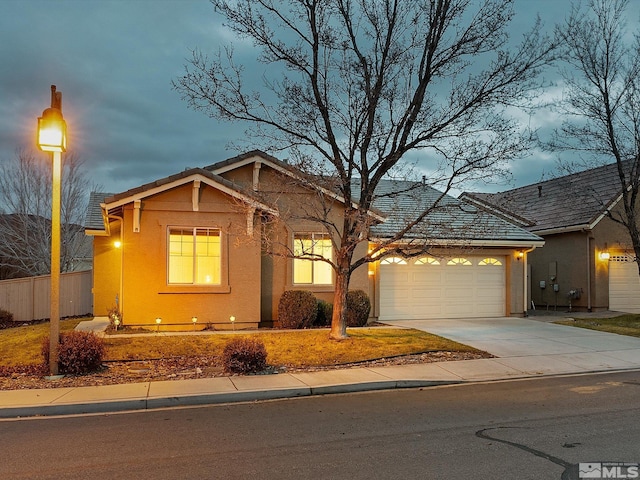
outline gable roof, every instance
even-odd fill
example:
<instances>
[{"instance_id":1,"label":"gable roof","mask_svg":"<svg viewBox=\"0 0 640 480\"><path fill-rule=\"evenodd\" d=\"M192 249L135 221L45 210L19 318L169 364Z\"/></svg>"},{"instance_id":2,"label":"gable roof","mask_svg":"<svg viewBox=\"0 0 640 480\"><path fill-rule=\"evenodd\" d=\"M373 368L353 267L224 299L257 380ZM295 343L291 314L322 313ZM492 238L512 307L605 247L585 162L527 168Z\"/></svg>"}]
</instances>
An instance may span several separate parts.
<instances>
[{"instance_id":1,"label":"gable roof","mask_svg":"<svg viewBox=\"0 0 640 480\"><path fill-rule=\"evenodd\" d=\"M323 194L344 204L346 200L343 195L336 190L323 185L328 177L324 178L324 182L322 176L314 175L305 176L299 169L260 150L254 150L216 163L203 168L217 174L222 174L231 170L239 168L258 161L263 164L267 165L282 174L287 175L304 185L317 190ZM371 208L367 213L378 221L385 221L384 216L374 208ZM351 201L355 206L356 201Z\"/></svg>"},{"instance_id":2,"label":"gable roof","mask_svg":"<svg viewBox=\"0 0 640 480\"><path fill-rule=\"evenodd\" d=\"M379 223L371 227L371 237L379 239L391 238L408 222L437 203L437 207L432 209L422 222L405 235L406 240L428 239L434 242L502 246L542 246L543 239L505 219L450 196L420 182L384 179L380 182L371 214ZM266 164L285 174L301 179L299 171L294 167L259 150L255 150L202 168L193 168L117 194L92 192L85 224L86 230L94 234L103 234L107 231L108 215L124 205L196 180L200 180L220 190L268 212L277 213L274 208L264 204L250 191L224 178L218 174L258 161ZM334 192L314 185L338 200L343 198ZM356 192L360 191L359 179L355 179L353 186Z\"/></svg>"},{"instance_id":3,"label":"gable roof","mask_svg":"<svg viewBox=\"0 0 640 480\"><path fill-rule=\"evenodd\" d=\"M607 209L612 208L620 198L621 189L617 165L615 163L498 193L463 193L459 198L483 208L487 208L494 213L517 223L531 232L548 234L592 228L600 221Z\"/></svg>"},{"instance_id":4,"label":"gable roof","mask_svg":"<svg viewBox=\"0 0 640 480\"><path fill-rule=\"evenodd\" d=\"M374 206L388 215L386 222L371 227L372 236L379 239L391 238L409 221L420 215L423 211L432 208L422 222L405 235L406 240L426 238L435 243L463 243L475 245L496 246L542 246L544 239L506 220L453 197L446 195L430 186L419 182L396 180L384 180L380 182Z\"/></svg>"},{"instance_id":5,"label":"gable roof","mask_svg":"<svg viewBox=\"0 0 640 480\"><path fill-rule=\"evenodd\" d=\"M100 205L104 202L105 198L113 196L115 194L102 192L91 192L88 204L87 213L85 219L85 230L104 231L105 228L103 220L102 210Z\"/></svg>"},{"instance_id":6,"label":"gable roof","mask_svg":"<svg viewBox=\"0 0 640 480\"><path fill-rule=\"evenodd\" d=\"M220 176L202 168L193 168L116 194L98 193L93 192L90 197L89 206L85 224L86 231L103 232L107 231L107 218L110 212L124 205L171 189L176 187L196 181L200 181L206 184L261 210L277 215L277 211L271 206L267 205L257 198L250 192Z\"/></svg>"}]
</instances>

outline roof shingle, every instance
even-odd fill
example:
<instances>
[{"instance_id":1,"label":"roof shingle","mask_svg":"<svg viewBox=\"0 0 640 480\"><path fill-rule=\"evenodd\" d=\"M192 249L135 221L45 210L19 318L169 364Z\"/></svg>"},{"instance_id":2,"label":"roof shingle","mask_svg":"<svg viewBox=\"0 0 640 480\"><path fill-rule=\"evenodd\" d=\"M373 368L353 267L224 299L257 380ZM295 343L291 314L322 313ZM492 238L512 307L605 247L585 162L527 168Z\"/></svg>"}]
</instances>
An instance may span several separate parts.
<instances>
[{"instance_id":1,"label":"roof shingle","mask_svg":"<svg viewBox=\"0 0 640 480\"><path fill-rule=\"evenodd\" d=\"M515 221L532 232L538 232L566 228L589 226L616 200L621 191L617 165L614 163L572 174L498 193L463 193L460 198L476 204L491 207L497 214L501 214Z\"/></svg>"}]
</instances>

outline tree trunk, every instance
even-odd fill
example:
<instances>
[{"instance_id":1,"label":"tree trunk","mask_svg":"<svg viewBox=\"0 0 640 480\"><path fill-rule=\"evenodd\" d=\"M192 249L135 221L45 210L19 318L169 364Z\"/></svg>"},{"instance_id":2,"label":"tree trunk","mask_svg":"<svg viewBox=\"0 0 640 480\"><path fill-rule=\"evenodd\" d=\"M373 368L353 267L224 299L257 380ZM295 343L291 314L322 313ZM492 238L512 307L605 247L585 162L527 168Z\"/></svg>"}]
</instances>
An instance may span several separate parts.
<instances>
[{"instance_id":1,"label":"tree trunk","mask_svg":"<svg viewBox=\"0 0 640 480\"><path fill-rule=\"evenodd\" d=\"M336 275L334 297L333 309L330 335L330 339L337 340L342 340L348 338L346 331L346 301L350 278L350 270L351 256L347 254L341 254L339 259L336 271Z\"/></svg>"}]
</instances>

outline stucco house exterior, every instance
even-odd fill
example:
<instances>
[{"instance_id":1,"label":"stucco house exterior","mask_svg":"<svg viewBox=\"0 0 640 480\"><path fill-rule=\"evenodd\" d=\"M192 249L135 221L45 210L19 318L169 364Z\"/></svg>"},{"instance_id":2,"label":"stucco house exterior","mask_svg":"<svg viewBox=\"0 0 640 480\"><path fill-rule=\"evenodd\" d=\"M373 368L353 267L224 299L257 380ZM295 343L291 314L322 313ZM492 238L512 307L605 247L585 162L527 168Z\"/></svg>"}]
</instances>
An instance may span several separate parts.
<instances>
[{"instance_id":1,"label":"stucco house exterior","mask_svg":"<svg viewBox=\"0 0 640 480\"><path fill-rule=\"evenodd\" d=\"M105 315L108 309L118 306L127 325L151 325L160 317L162 329L191 324L193 316L197 318L197 329L209 325L217 329L251 328L277 319L277 306L283 291L302 288L331 303L333 296L334 274L326 262L287 258L287 253L301 251L331 259L333 247L326 231L308 217L309 208L323 208L329 221L337 225L344 211L344 200L332 190L299 181L296 169L281 160L256 150L201 168L193 168L118 194L92 193L85 232L94 240L94 315ZM382 182L380 196L370 217L369 239L360 244L355 256L367 255L367 250L389 236L405 217L436 200L442 205L404 239L411 246L429 236L429 254L406 257L380 254L381 259L358 268L351 277L350 289L362 289L370 295L373 318L447 318L522 315L526 308L525 287L527 252L544 244L541 238L508 221L441 193L419 182L387 181Z\"/></svg>"},{"instance_id":2,"label":"stucco house exterior","mask_svg":"<svg viewBox=\"0 0 640 480\"><path fill-rule=\"evenodd\" d=\"M542 309L600 310L605 309L640 313L640 279L633 249L626 229L607 215L608 211L618 214L622 208L620 181L616 163L603 166L498 193L465 193L459 198L511 221L545 239L545 246L532 252L529 257L530 273L529 289L533 308Z\"/></svg>"}]
</instances>

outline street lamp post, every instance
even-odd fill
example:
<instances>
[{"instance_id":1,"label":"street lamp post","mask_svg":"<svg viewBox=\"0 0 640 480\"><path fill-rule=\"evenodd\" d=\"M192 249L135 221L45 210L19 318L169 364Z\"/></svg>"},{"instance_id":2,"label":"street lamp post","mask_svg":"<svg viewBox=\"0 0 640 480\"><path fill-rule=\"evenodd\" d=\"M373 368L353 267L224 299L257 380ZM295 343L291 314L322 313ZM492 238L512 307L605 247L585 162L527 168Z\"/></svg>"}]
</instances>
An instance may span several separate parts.
<instances>
[{"instance_id":1,"label":"street lamp post","mask_svg":"<svg viewBox=\"0 0 640 480\"><path fill-rule=\"evenodd\" d=\"M62 92L56 92L56 85L51 85L51 107L44 110L42 116L38 118L37 144L41 151L52 152L53 161L52 168L52 207L51 230L51 287L50 310L50 334L49 367L51 376L58 375L59 326L60 312L60 248L61 180L61 153L66 151L66 125L62 113Z\"/></svg>"}]
</instances>

